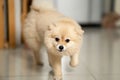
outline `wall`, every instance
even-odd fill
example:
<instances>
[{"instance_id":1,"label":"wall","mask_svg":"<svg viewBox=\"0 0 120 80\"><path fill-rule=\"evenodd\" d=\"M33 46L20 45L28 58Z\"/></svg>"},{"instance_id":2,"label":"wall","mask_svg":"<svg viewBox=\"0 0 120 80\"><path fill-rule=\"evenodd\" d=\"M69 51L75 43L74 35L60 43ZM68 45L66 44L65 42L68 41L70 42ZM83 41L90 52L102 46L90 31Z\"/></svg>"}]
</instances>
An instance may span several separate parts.
<instances>
[{"instance_id":1,"label":"wall","mask_svg":"<svg viewBox=\"0 0 120 80\"><path fill-rule=\"evenodd\" d=\"M120 16L120 0L115 0L115 12L117 12ZM120 26L120 20L116 23L119 28Z\"/></svg>"},{"instance_id":2,"label":"wall","mask_svg":"<svg viewBox=\"0 0 120 80\"><path fill-rule=\"evenodd\" d=\"M90 3L91 7L90 9L91 15L88 16L92 16L90 18L90 22L93 23L99 23L101 20L102 12L103 14L102 10L103 6L102 8L103 4L102 6L102 0L89 0L91 1L91 5Z\"/></svg>"},{"instance_id":3,"label":"wall","mask_svg":"<svg viewBox=\"0 0 120 80\"><path fill-rule=\"evenodd\" d=\"M97 22L98 22L102 19L100 19L101 17L101 12L102 14L101 10L102 12L101 7L102 9L101 5L102 7L101 3L102 5L102 0L58 0L57 3L57 9L64 14L70 17L71 17L81 23Z\"/></svg>"},{"instance_id":4,"label":"wall","mask_svg":"<svg viewBox=\"0 0 120 80\"><path fill-rule=\"evenodd\" d=\"M89 10L88 9L89 5L88 0L58 0L57 5L58 10L64 14L65 15L71 17L79 22L85 22L88 21L86 22L90 21L88 19L88 12Z\"/></svg>"},{"instance_id":5,"label":"wall","mask_svg":"<svg viewBox=\"0 0 120 80\"><path fill-rule=\"evenodd\" d=\"M110 12L111 11L110 7L111 9L111 0L103 0L104 7L103 8L103 12L106 13Z\"/></svg>"},{"instance_id":6,"label":"wall","mask_svg":"<svg viewBox=\"0 0 120 80\"><path fill-rule=\"evenodd\" d=\"M120 0L115 0L115 11L120 14Z\"/></svg>"},{"instance_id":7,"label":"wall","mask_svg":"<svg viewBox=\"0 0 120 80\"><path fill-rule=\"evenodd\" d=\"M15 28L16 32L15 30L16 34L15 33L16 36L16 45L20 45L21 43L21 0L14 0L15 6L15 26L16 30Z\"/></svg>"}]
</instances>

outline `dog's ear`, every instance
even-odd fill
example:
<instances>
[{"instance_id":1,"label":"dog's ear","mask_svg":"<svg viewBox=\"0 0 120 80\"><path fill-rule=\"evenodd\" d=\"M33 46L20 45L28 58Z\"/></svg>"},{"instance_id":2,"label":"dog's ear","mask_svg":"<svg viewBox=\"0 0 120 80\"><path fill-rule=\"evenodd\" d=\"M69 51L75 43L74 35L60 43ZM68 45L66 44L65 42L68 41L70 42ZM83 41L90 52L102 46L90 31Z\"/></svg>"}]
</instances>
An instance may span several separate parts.
<instances>
[{"instance_id":1,"label":"dog's ear","mask_svg":"<svg viewBox=\"0 0 120 80\"><path fill-rule=\"evenodd\" d=\"M84 31L85 30L82 30L81 26L76 26L75 29L76 33L81 36L83 35Z\"/></svg>"},{"instance_id":2,"label":"dog's ear","mask_svg":"<svg viewBox=\"0 0 120 80\"><path fill-rule=\"evenodd\" d=\"M55 26L56 28L56 24L52 23L54 24L52 24L48 26L48 30L51 31Z\"/></svg>"}]
</instances>

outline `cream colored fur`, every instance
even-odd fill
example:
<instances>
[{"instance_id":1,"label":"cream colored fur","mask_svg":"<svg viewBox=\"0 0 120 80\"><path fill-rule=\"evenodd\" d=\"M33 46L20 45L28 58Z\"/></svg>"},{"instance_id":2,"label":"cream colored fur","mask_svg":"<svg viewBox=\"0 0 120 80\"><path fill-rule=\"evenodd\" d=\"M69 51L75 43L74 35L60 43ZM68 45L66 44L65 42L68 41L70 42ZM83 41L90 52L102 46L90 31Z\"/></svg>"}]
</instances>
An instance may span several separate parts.
<instances>
[{"instance_id":1,"label":"cream colored fur","mask_svg":"<svg viewBox=\"0 0 120 80\"><path fill-rule=\"evenodd\" d=\"M45 44L48 55L49 61L49 62L52 68L53 68L55 80L57 78L61 78L62 74L61 67L61 60L62 56L66 55L71 57L70 65L74 67L79 63L78 59L80 51L80 47L82 39L83 33L84 32L81 28L74 20L64 16L64 15L56 11L50 3L46 2L41 2L41 0L33 0L32 7L31 5L31 10L27 16L26 21L25 19L24 30L23 28L25 42L34 52L35 57L37 64L42 64L42 63L39 59L39 50L43 44L44 46ZM57 46L60 46L58 45L63 45L64 47L64 51L58 51ZM55 41L55 39L57 36L60 40L59 41ZM69 42L65 42L66 39L70 39L70 41Z\"/></svg>"}]
</instances>

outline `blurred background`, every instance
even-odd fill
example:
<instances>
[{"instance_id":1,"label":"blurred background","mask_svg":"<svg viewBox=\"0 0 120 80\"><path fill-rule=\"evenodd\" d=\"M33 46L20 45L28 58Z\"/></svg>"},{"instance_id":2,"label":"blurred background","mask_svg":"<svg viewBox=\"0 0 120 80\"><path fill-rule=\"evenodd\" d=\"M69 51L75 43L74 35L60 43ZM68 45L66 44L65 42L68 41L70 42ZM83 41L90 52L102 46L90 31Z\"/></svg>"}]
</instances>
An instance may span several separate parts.
<instances>
[{"instance_id":1,"label":"blurred background","mask_svg":"<svg viewBox=\"0 0 120 80\"><path fill-rule=\"evenodd\" d=\"M69 66L69 58L63 58L62 63L63 61L63 74L64 72L63 80L120 80L120 0L51 0L53 4L59 12L63 13L63 14L76 20L82 27L85 32L84 35L83 44L81 48L80 59L80 64L78 67L74 69ZM51 77L51 72L50 74L51 69L48 63L47 56L45 53L43 57L41 58L45 59L42 61L46 64L42 67L35 65L35 61L31 50L24 46L24 41L22 32L23 28L23 24L25 19L27 15L30 10L30 6L32 2L32 0L0 0L0 80L49 80L53 80ZM44 50L41 52L44 53Z\"/></svg>"},{"instance_id":2,"label":"blurred background","mask_svg":"<svg viewBox=\"0 0 120 80\"><path fill-rule=\"evenodd\" d=\"M111 15L110 18L113 17L114 13L116 15L118 14L119 16L120 12L120 1L118 0L51 0L55 6L58 11L59 11L65 15L70 17L74 19L80 24L84 27L90 28L91 27L102 27L101 24L102 20L103 22L103 17L107 15L105 14ZM6 41L8 43L9 47L16 47L16 46L21 44L22 42L22 26L25 18L30 9L30 7L32 0L1 0L0 3L0 27L0 48L2 48L6 45ZM112 22L114 21L113 19ZM117 17L119 17L118 15Z\"/></svg>"}]
</instances>

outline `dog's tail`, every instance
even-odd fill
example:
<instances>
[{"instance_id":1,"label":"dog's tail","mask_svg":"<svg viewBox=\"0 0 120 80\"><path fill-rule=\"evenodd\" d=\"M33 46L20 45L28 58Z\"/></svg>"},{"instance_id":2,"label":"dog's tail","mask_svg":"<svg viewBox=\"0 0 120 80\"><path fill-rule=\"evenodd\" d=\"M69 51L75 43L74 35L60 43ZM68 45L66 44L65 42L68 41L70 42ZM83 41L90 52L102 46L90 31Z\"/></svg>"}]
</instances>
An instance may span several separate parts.
<instances>
[{"instance_id":1,"label":"dog's tail","mask_svg":"<svg viewBox=\"0 0 120 80\"><path fill-rule=\"evenodd\" d=\"M52 0L33 0L32 3L31 8L34 10L40 11L49 10L54 10L54 6L53 5Z\"/></svg>"}]
</instances>

